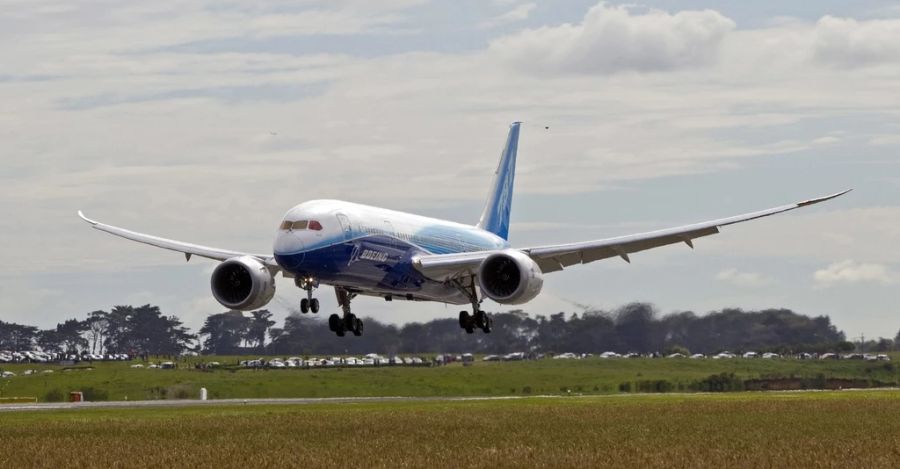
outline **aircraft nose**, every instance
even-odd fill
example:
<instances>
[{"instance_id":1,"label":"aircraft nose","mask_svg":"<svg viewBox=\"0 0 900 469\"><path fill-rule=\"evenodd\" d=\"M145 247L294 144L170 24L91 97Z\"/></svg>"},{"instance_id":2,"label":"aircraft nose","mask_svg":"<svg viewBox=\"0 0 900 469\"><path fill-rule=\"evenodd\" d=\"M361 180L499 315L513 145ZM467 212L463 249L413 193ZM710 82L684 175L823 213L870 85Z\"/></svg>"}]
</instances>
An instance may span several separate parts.
<instances>
[{"instance_id":1,"label":"aircraft nose","mask_svg":"<svg viewBox=\"0 0 900 469\"><path fill-rule=\"evenodd\" d=\"M291 232L280 232L276 237L275 243L273 249L278 261L284 268L291 269L298 267L302 262L304 255L304 243L300 236Z\"/></svg>"}]
</instances>

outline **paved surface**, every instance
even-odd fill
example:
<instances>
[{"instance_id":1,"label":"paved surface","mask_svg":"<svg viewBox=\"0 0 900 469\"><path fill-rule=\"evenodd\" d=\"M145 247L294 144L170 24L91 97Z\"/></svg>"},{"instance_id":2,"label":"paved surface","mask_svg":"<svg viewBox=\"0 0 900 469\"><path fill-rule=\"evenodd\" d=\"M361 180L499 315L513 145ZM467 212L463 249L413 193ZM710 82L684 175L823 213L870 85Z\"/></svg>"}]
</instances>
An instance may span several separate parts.
<instances>
[{"instance_id":1,"label":"paved surface","mask_svg":"<svg viewBox=\"0 0 900 469\"><path fill-rule=\"evenodd\" d=\"M563 395L537 395L532 396L459 397L406 397L402 396L370 397L295 398L229 399L205 400L164 400L91 402L69 403L38 403L6 404L0 405L0 414L7 412L54 410L169 407L210 406L271 405L348 404L379 402L448 402L513 400L543 398L559 398ZM731 393L629 393L623 394L589 395L571 395L566 398L648 398L663 396L699 397L707 395L726 395ZM880 388L831 390L807 390L765 391L766 394L787 394L837 392L900 391L900 388L886 387Z\"/></svg>"},{"instance_id":2,"label":"paved surface","mask_svg":"<svg viewBox=\"0 0 900 469\"><path fill-rule=\"evenodd\" d=\"M190 400L164 400L126 401L42 403L5 404L0 406L0 413L22 411L61 410L101 408L175 407L198 406L266 405L298 405L321 404L347 404L377 402L404 402L408 401L417 402L442 401L478 401L522 399L540 397L559 397L557 396L518 396L496 397L397 397L347 397L325 398L279 398L245 399Z\"/></svg>"}]
</instances>

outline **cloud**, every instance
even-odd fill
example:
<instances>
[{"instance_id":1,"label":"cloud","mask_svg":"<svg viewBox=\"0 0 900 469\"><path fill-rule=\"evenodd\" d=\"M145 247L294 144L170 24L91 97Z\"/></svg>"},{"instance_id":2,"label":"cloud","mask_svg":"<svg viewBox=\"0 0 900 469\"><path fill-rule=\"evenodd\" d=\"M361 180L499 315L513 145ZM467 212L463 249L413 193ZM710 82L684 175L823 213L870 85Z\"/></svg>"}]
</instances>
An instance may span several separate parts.
<instances>
[{"instance_id":1,"label":"cloud","mask_svg":"<svg viewBox=\"0 0 900 469\"><path fill-rule=\"evenodd\" d=\"M826 288L838 285L848 285L864 283L871 283L885 285L891 285L900 282L900 276L886 265L874 263L862 263L852 260L847 260L834 263L823 269L818 270L813 274L813 278L818 288Z\"/></svg>"},{"instance_id":2,"label":"cloud","mask_svg":"<svg viewBox=\"0 0 900 469\"><path fill-rule=\"evenodd\" d=\"M816 24L814 32L813 55L816 60L822 63L839 67L848 67L861 66L900 60L900 19L873 20L861 21L851 18L839 18L831 16L824 16Z\"/></svg>"},{"instance_id":3,"label":"cloud","mask_svg":"<svg viewBox=\"0 0 900 469\"><path fill-rule=\"evenodd\" d=\"M533 10L538 6L534 3L524 3L516 6L510 10L500 15L490 19L480 24L479 27L484 28L491 28L517 22L522 21L528 18Z\"/></svg>"},{"instance_id":4,"label":"cloud","mask_svg":"<svg viewBox=\"0 0 900 469\"><path fill-rule=\"evenodd\" d=\"M643 14L632 14L633 10L625 6L611 6L601 3L589 10L581 23L531 29L494 41L490 46L493 52L520 69L546 74L564 73L603 74L629 70L646 72L668 70L709 65L715 61L723 36L735 27L734 21L712 10L684 11L673 14L651 8Z\"/></svg>"},{"instance_id":5,"label":"cloud","mask_svg":"<svg viewBox=\"0 0 900 469\"><path fill-rule=\"evenodd\" d=\"M716 279L743 288L758 288L766 286L772 283L772 279L758 273L748 272L741 272L734 268L720 271L716 276Z\"/></svg>"}]
</instances>

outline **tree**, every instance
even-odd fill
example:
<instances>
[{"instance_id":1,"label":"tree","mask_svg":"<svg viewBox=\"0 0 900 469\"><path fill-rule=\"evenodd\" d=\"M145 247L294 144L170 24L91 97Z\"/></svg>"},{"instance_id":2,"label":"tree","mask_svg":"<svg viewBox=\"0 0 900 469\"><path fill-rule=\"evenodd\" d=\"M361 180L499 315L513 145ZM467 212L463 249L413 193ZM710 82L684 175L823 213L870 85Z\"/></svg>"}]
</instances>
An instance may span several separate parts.
<instances>
[{"instance_id":1,"label":"tree","mask_svg":"<svg viewBox=\"0 0 900 469\"><path fill-rule=\"evenodd\" d=\"M272 313L267 310L258 310L251 313L252 317L246 332L246 341L261 351L265 344L266 335L269 328L275 325L275 321L271 320Z\"/></svg>"},{"instance_id":2,"label":"tree","mask_svg":"<svg viewBox=\"0 0 900 469\"><path fill-rule=\"evenodd\" d=\"M223 313L210 315L206 320L203 326L199 331L200 335L206 337L203 342L203 347L204 353L215 354L233 354L240 353L240 346L242 341L247 335L250 323L239 311L232 311Z\"/></svg>"},{"instance_id":3,"label":"tree","mask_svg":"<svg viewBox=\"0 0 900 469\"><path fill-rule=\"evenodd\" d=\"M88 342L81 334L88 329L87 323L73 318L57 325L56 330L56 336L62 351L72 354L78 354L88 346Z\"/></svg>"},{"instance_id":4,"label":"tree","mask_svg":"<svg viewBox=\"0 0 900 469\"><path fill-rule=\"evenodd\" d=\"M32 326L22 325L14 323L7 323L0 321L0 350L11 350L15 351L31 349L38 337L38 329Z\"/></svg>"},{"instance_id":5,"label":"tree","mask_svg":"<svg viewBox=\"0 0 900 469\"><path fill-rule=\"evenodd\" d=\"M98 310L90 313L86 321L88 326L87 331L88 339L90 342L90 347L91 353L103 353L103 343L110 325L109 314L104 311Z\"/></svg>"}]
</instances>

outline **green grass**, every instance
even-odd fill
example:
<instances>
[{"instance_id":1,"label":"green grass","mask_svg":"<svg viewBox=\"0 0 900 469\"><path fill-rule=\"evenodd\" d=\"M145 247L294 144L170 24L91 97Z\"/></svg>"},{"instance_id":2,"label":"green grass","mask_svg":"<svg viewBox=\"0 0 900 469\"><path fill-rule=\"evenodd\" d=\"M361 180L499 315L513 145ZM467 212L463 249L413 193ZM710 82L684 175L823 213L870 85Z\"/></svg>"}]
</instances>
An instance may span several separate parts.
<instances>
[{"instance_id":1,"label":"green grass","mask_svg":"<svg viewBox=\"0 0 900 469\"><path fill-rule=\"evenodd\" d=\"M500 401L372 403L345 405L242 406L135 409L105 409L4 413L0 419L0 467L517 467L900 467L900 393L893 391L842 392L628 395Z\"/></svg>"},{"instance_id":2,"label":"green grass","mask_svg":"<svg viewBox=\"0 0 900 469\"><path fill-rule=\"evenodd\" d=\"M19 376L0 380L0 397L36 397L43 402L53 390L59 396L75 390L93 389L111 400L125 400L198 397L200 387L207 387L212 398L371 396L485 396L564 393L599 394L618 393L620 383L654 380L669 380L676 389L686 389L690 383L718 373L734 373L743 379L773 375L811 378L821 375L828 378L854 378L891 383L900 382L900 372L893 363L852 361L745 360L629 359L606 360L595 358L584 360L549 360L514 362L477 362L468 368L458 364L441 367L408 368L403 367L316 369L248 370L234 367L207 372L194 370L188 363L176 370L130 369L128 363L96 363L93 370L81 368L65 372L62 367L49 365L0 365L0 369L17 372ZM22 376L24 369L53 369L54 373ZM235 364L238 357L212 357L204 359Z\"/></svg>"}]
</instances>

